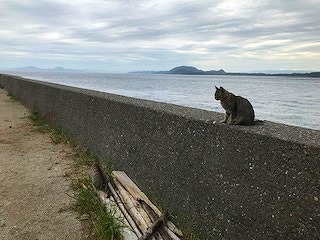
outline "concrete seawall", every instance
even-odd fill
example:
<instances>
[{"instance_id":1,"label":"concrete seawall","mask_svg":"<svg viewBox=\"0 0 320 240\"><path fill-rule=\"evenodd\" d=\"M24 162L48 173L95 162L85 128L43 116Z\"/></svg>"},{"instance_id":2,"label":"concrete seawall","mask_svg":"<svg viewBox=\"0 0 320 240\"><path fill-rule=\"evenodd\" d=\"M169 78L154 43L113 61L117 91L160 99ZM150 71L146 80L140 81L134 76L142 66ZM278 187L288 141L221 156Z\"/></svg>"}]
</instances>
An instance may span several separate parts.
<instances>
[{"instance_id":1,"label":"concrete seawall","mask_svg":"<svg viewBox=\"0 0 320 240\"><path fill-rule=\"evenodd\" d=\"M318 131L268 122L249 127L241 126L230 126L218 123L224 117L218 113L114 95L110 94L30 80L1 74L0 85L29 109L38 111L50 122L59 126L77 143L88 148L103 159L110 157L115 169L124 170L149 196L172 214L176 223L184 229L197 231L205 239L320 239L320 132Z\"/></svg>"}]
</instances>

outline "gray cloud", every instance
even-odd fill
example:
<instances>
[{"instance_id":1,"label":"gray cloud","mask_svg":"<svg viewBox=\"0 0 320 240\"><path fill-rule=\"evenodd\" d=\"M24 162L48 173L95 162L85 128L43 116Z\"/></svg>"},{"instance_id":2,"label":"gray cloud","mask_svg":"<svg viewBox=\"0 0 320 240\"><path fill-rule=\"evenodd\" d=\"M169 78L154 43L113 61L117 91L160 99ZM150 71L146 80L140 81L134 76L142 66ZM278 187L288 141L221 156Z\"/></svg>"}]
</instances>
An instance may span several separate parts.
<instances>
[{"instance_id":1,"label":"gray cloud","mask_svg":"<svg viewBox=\"0 0 320 240\"><path fill-rule=\"evenodd\" d=\"M168 1L142 0L137 1L123 0L114 0L42 1L28 0L24 1L0 0L1 5L0 14L0 52L10 65L19 64L32 65L33 59L43 59L42 64L53 65L66 64L70 67L84 68L89 65L95 65L105 69L112 66L108 71L135 70L149 68L166 69L179 65L194 65L203 69L213 69L224 68L229 71L253 71L277 67L278 69L285 68L315 70L319 68L320 48L318 37L320 33L320 23L317 11L319 0L304 1L300 0L282 1L260 0L243 1L229 0L221 1L205 0L201 1L173 0Z\"/></svg>"}]
</instances>

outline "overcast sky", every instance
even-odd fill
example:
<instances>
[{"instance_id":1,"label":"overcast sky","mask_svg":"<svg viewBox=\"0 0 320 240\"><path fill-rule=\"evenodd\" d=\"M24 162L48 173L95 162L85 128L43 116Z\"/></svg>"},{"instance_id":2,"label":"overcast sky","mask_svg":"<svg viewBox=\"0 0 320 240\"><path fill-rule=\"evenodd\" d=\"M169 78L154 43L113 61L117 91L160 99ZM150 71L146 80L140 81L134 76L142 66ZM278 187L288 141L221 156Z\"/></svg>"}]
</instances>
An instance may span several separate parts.
<instances>
[{"instance_id":1,"label":"overcast sky","mask_svg":"<svg viewBox=\"0 0 320 240\"><path fill-rule=\"evenodd\" d=\"M11 68L31 65L46 68L60 66L68 68L110 72L125 72L139 70L168 70L176 66L185 65L193 66L205 70L218 70L248 72L274 69L279 70L284 69L320 71L320 0L227 0L223 1L209 0L113 0L0 0L0 68Z\"/></svg>"}]
</instances>

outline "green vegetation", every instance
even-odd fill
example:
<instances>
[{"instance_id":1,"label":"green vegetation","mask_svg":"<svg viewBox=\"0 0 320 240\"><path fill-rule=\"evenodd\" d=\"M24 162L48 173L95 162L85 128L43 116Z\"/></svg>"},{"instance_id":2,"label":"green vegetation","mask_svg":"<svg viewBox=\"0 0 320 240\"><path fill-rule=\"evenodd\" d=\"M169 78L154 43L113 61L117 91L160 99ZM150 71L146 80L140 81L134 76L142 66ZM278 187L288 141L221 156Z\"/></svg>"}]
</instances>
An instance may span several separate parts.
<instances>
[{"instance_id":1,"label":"green vegetation","mask_svg":"<svg viewBox=\"0 0 320 240\"><path fill-rule=\"evenodd\" d=\"M76 149L75 158L76 156L76 164L79 166L90 166L94 163L99 161L98 157L94 156L88 149L81 149L76 147L73 149Z\"/></svg>"},{"instance_id":2,"label":"green vegetation","mask_svg":"<svg viewBox=\"0 0 320 240\"><path fill-rule=\"evenodd\" d=\"M100 160L87 149L84 149L78 146L65 135L61 129L55 126L50 126L48 122L43 118L42 118L38 112L34 111L29 116L34 126L36 126L39 131L49 133L53 142L57 144L63 143L70 145L74 152L74 162L73 171L68 174L72 179L72 188L74 193L71 197L73 200L72 208L81 215L87 215L92 229L93 239L117 240L121 240L122 238L120 231L124 226L119 220L115 218L113 212L107 209L103 203L100 200L92 186L90 178L88 178L88 170L93 163ZM111 170L107 170L107 173L111 173Z\"/></svg>"},{"instance_id":3,"label":"green vegetation","mask_svg":"<svg viewBox=\"0 0 320 240\"><path fill-rule=\"evenodd\" d=\"M15 100L17 100L16 96L15 96L12 94L8 93L7 96L9 96L11 100L17 101Z\"/></svg>"},{"instance_id":4,"label":"green vegetation","mask_svg":"<svg viewBox=\"0 0 320 240\"><path fill-rule=\"evenodd\" d=\"M34 111L33 111L29 117L33 123L33 125L37 127L37 129L41 132L49 132L51 137L52 141L57 144L64 143L70 143L72 142L68 140L67 136L63 133L61 129L57 127L53 127L49 125L47 121L43 118L42 118L38 112Z\"/></svg>"},{"instance_id":5,"label":"green vegetation","mask_svg":"<svg viewBox=\"0 0 320 240\"><path fill-rule=\"evenodd\" d=\"M98 239L102 239L117 240L122 239L120 232L124 225L118 220L114 216L113 212L107 209L103 203L100 200L96 193L91 184L90 179L86 178L83 178L73 182L73 188L75 192L74 197L73 209L82 215L87 214L89 218L92 223L93 227L93 236Z\"/></svg>"},{"instance_id":6,"label":"green vegetation","mask_svg":"<svg viewBox=\"0 0 320 240\"><path fill-rule=\"evenodd\" d=\"M92 164L99 161L98 157L93 155L88 149L84 149L78 146L63 133L60 128L54 126L50 126L46 120L40 116L39 112L33 111L30 116L33 124L40 131L49 133L53 142L57 144L63 143L71 146L74 152L74 171L68 174L72 179L72 188L74 193L71 197L73 200L72 208L82 216L87 215L90 222L94 239L117 240L121 240L122 238L120 232L124 226L119 220L115 218L113 213L105 207L100 200L92 186L90 178L88 178L88 171ZM193 233L187 234L187 239L194 240L200 240L201 238L197 235ZM107 176L111 176L112 166L107 166L106 171ZM108 157L105 162L111 162ZM192 232L191 230L186 232Z\"/></svg>"},{"instance_id":7,"label":"green vegetation","mask_svg":"<svg viewBox=\"0 0 320 240\"><path fill-rule=\"evenodd\" d=\"M38 112L34 111L33 111L29 117L31 120L34 126L36 126L38 130L42 132L46 132L50 130L49 125L46 120L45 120L40 116Z\"/></svg>"}]
</instances>

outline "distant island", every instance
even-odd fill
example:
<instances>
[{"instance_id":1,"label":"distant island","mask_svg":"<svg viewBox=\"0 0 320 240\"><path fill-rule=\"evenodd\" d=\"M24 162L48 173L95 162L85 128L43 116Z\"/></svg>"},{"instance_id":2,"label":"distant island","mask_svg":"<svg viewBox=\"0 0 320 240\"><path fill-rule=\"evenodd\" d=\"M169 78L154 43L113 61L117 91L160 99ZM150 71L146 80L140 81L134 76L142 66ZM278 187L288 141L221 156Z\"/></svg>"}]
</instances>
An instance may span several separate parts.
<instances>
[{"instance_id":1,"label":"distant island","mask_svg":"<svg viewBox=\"0 0 320 240\"><path fill-rule=\"evenodd\" d=\"M275 74L267 73L238 73L226 72L222 69L218 70L214 70L206 71L195 68L197 67L189 66L180 66L172 69L168 71L147 71L131 72L134 73L143 73L164 74L176 74L197 75L225 75L246 76L282 76L303 77L309 77L320 78L320 72L300 73L273 73Z\"/></svg>"},{"instance_id":2,"label":"distant island","mask_svg":"<svg viewBox=\"0 0 320 240\"><path fill-rule=\"evenodd\" d=\"M26 67L25 67L9 69L9 71L27 72L79 72L81 71L71 69L67 69L62 67L48 68L40 68L32 66L28 66Z\"/></svg>"}]
</instances>

